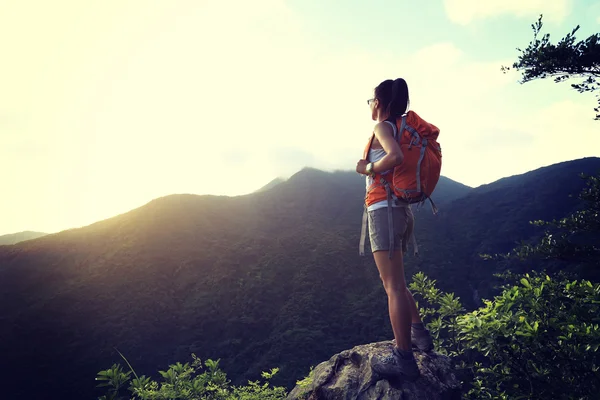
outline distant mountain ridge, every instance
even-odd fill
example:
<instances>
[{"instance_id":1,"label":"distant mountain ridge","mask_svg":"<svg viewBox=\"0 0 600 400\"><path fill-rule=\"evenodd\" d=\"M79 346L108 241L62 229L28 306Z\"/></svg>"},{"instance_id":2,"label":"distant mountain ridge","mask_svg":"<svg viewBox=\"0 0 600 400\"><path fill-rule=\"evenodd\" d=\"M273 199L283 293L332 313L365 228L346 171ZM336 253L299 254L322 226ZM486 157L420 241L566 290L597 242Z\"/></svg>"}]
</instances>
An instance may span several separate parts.
<instances>
[{"instance_id":1,"label":"distant mountain ridge","mask_svg":"<svg viewBox=\"0 0 600 400\"><path fill-rule=\"evenodd\" d=\"M391 335L386 316L386 300L372 257L358 257L358 246L365 180L354 172L326 172L307 168L268 190L237 197L181 195L165 196L117 217L0 249L0 382L9 395L37 398L51 392L63 400L94 396L94 373L120 361L113 348L123 351L138 373L150 374L176 361L186 361L192 351L202 358L221 358L221 364L236 384L260 377L260 372L273 367L282 368L274 383L290 385L308 373L308 367L354 345L389 339ZM581 172L591 174L600 170L599 157L563 163L500 181L498 189L492 184L473 189L443 177L433 196L441 211L436 217L427 206L415 210L420 258L406 256L407 277L420 270L438 281L440 287L455 292L468 303L472 289L487 290L498 265L478 258L479 252L500 251L540 233L527 222L532 219L561 217L578 206L575 196L585 183L576 176ZM31 372L41 378L32 383Z\"/></svg>"},{"instance_id":2,"label":"distant mountain ridge","mask_svg":"<svg viewBox=\"0 0 600 400\"><path fill-rule=\"evenodd\" d=\"M539 230L528 223L520 224L519 221L542 220L550 220L562 217L575 210L579 203L575 199L585 182L577 176L582 173L590 175L600 172L600 158L590 157L545 167L523 174L501 179L494 183L477 187L452 203L452 209L442 215L441 221L461 220L467 223L444 225L453 231L452 237L463 239L473 237L468 245L479 251L488 252L494 247L497 251L509 251L514 245L516 240L521 240L529 237ZM519 236L501 238L504 227L510 227ZM488 224L475 223L472 225L467 222L474 220L478 223L483 218ZM477 218L472 218L473 214L478 214ZM575 196L571 200L568 196ZM483 242L480 238L486 238Z\"/></svg>"},{"instance_id":3,"label":"distant mountain ridge","mask_svg":"<svg viewBox=\"0 0 600 400\"><path fill-rule=\"evenodd\" d=\"M31 231L25 231L16 233L3 235L0 236L0 245L11 245L28 240L35 239L47 235L47 233Z\"/></svg>"},{"instance_id":4,"label":"distant mountain ridge","mask_svg":"<svg viewBox=\"0 0 600 400\"><path fill-rule=\"evenodd\" d=\"M266 191L278 185L283 182L285 182L285 179L280 177L277 177L268 183L264 186L260 188L253 193L256 193Z\"/></svg>"},{"instance_id":5,"label":"distant mountain ridge","mask_svg":"<svg viewBox=\"0 0 600 400\"><path fill-rule=\"evenodd\" d=\"M451 179L443 176L441 176L436 186L435 190L432 194L432 198L437 198L438 194L442 193L442 197L439 199L443 203L449 203L457 199L465 196L473 190L473 188Z\"/></svg>"}]
</instances>

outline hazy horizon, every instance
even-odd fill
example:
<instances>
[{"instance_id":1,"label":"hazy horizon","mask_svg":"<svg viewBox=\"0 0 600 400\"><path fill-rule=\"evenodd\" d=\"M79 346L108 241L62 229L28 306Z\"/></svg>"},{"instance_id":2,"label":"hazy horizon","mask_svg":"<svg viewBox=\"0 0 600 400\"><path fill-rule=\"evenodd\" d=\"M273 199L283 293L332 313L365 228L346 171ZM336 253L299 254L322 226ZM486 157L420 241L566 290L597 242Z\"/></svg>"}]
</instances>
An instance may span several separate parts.
<instances>
[{"instance_id":1,"label":"hazy horizon","mask_svg":"<svg viewBox=\"0 0 600 400\"><path fill-rule=\"evenodd\" d=\"M81 228L103 220L114 217L144 206L157 198L152 198L130 209L124 210L114 215L109 216L100 220L89 222L91 223L78 226L73 226L64 228L57 231L49 232L43 232L32 230L27 230L16 232L8 232L4 233L0 232L0 237L19 233L28 232L51 234L60 232L65 230ZM261 186L249 192L235 195L223 195L221 196L232 197L243 196L252 194L275 181L280 180L285 181L287 180L296 174L307 168L314 168L306 166L288 176L279 176L272 179ZM523 174L508 175L504 177L501 177L494 181L475 186L471 186L459 181L446 176L443 173L442 176L455 182L466 186L471 189L475 189L481 186L494 183L502 179L520 175ZM335 170L329 170L317 169L317 170L328 173L334 173L338 172L349 173L356 173L352 170L343 170L339 169ZM187 195L185 194L199 195L192 193L172 193L159 197L165 197L173 195ZM553 163L555 164L543 165L530 171L526 171L525 173L533 171L537 169L559 164L560 163ZM576 160L567 160L570 161L578 161ZM213 195L211 194L202 194L205 195Z\"/></svg>"},{"instance_id":2,"label":"hazy horizon","mask_svg":"<svg viewBox=\"0 0 600 400\"><path fill-rule=\"evenodd\" d=\"M279 176L287 177L305 167L327 170L353 170L373 126L366 102L375 86L384 79L402 77L408 81L412 109L441 129L440 140L444 156L442 175L472 187L556 163L598 155L600 147L600 122L593 121L594 95L576 93L567 83L555 84L551 79L519 85L519 73L502 74L501 65L511 65L533 37L531 26L543 12L544 30L554 43L579 24L578 40L597 32L600 25L600 3L589 0L517 1L436 0L423 7L408 1L379 0L370 2L300 0L208 1L177 0L151 4L141 0L95 2L26 0L18 2L0 2L0 48L5 60L0 77L0 155L3 189L0 205L0 235L24 231L54 232L86 225L126 212L159 197L177 193L237 195L253 192ZM575 141L568 132L578 133Z\"/></svg>"}]
</instances>

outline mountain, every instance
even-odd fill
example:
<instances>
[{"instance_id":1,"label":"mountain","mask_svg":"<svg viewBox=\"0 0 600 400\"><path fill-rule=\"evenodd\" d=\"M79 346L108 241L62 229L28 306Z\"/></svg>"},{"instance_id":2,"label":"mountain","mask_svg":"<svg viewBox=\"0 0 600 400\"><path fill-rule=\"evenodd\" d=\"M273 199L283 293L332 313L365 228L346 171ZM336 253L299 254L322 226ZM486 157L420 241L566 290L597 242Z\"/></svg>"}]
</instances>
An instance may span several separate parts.
<instances>
[{"instance_id":1,"label":"mountain","mask_svg":"<svg viewBox=\"0 0 600 400\"><path fill-rule=\"evenodd\" d=\"M431 275L436 277L443 289L455 292L465 299L470 299L473 289L489 296L496 282L491 277L490 270L497 273L499 269L527 270L537 266L531 261L524 265L512 263L500 265L482 259L480 254L507 253L523 241L530 241L540 237L545 229L529 224L530 221L560 219L577 209L580 205L577 196L585 185L585 181L579 178L579 174L593 175L600 173L600 158L591 157L552 165L523 174L505 178L493 183L475 188L464 196L453 201L449 207L441 209L433 225L427 225L424 240L436 242L430 248L424 247L431 267L420 263L422 270L429 270ZM433 223L429 215L425 215L426 223L422 220L422 225ZM457 279L463 279L466 285L457 285ZM437 269L435 273L431 269Z\"/></svg>"},{"instance_id":2,"label":"mountain","mask_svg":"<svg viewBox=\"0 0 600 400\"><path fill-rule=\"evenodd\" d=\"M449 203L459 198L463 197L470 192L472 188L468 186L443 176L441 176L439 181L433 194L432 193L432 198L436 198L440 196L439 202L435 199L436 203L445 204Z\"/></svg>"},{"instance_id":3,"label":"mountain","mask_svg":"<svg viewBox=\"0 0 600 400\"><path fill-rule=\"evenodd\" d=\"M274 179L268 183L266 185L255 191L255 193L257 192L261 192L269 190L272 188L285 181L285 179L279 177Z\"/></svg>"},{"instance_id":4,"label":"mountain","mask_svg":"<svg viewBox=\"0 0 600 400\"><path fill-rule=\"evenodd\" d=\"M38 238L47 235L46 233L30 231L25 231L16 233L3 235L0 236L0 245L12 245L24 241Z\"/></svg>"},{"instance_id":5,"label":"mountain","mask_svg":"<svg viewBox=\"0 0 600 400\"><path fill-rule=\"evenodd\" d=\"M123 352L139 374L149 375L173 362L188 360L192 351L202 358L222 358L221 365L236 384L258 378L263 370L280 366L281 370L274 383L289 385L307 374L310 366L354 345L390 339L391 335L386 312L386 298L372 257L357 256L365 179L353 172L326 172L307 168L268 190L240 197L173 195L157 199L131 212L85 227L46 236L0 249L0 384L13 398L30 397L70 399L94 396L94 373L120 361L115 348ZM473 189L444 178L433 195L441 213L434 217L427 206L416 211L420 258L407 257L406 270L408 278L419 269L438 281L441 287L469 298L473 289L487 288L498 265L478 259L478 252L497 249L540 233L526 224L531 218L558 218L578 206L577 200L567 195L576 194L584 185L576 173L600 171L600 158L563 163L499 181L499 190L492 184ZM539 180L553 177L543 185Z\"/></svg>"},{"instance_id":6,"label":"mountain","mask_svg":"<svg viewBox=\"0 0 600 400\"><path fill-rule=\"evenodd\" d=\"M526 222L537 220L550 220L554 218L562 217L575 210L577 202L569 200L568 196L578 194L582 187L583 181L577 177L581 172L589 175L600 172L599 158L585 158L578 160L561 163L535 170L525 174L502 179L496 182L476 188L454 202L451 208L440 217L440 229L445 229L444 236L455 239L456 245L465 246L476 250L473 254L494 252L506 252L511 250L517 241L527 239L540 231ZM458 220L464 223L452 223Z\"/></svg>"}]
</instances>

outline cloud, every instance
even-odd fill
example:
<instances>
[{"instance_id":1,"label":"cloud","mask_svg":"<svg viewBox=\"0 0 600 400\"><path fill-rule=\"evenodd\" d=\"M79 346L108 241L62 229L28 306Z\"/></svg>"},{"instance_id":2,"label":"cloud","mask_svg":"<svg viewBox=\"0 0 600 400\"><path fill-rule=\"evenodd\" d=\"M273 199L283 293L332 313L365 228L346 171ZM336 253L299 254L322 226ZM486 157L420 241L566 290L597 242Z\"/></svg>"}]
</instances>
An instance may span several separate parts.
<instances>
[{"instance_id":1,"label":"cloud","mask_svg":"<svg viewBox=\"0 0 600 400\"><path fill-rule=\"evenodd\" d=\"M543 13L545 21L556 22L561 22L570 14L572 6L572 0L489 0L484 1L480 0L444 0L444 5L449 18L453 22L462 25L466 25L476 20L488 18L506 14L518 17L536 17Z\"/></svg>"}]
</instances>

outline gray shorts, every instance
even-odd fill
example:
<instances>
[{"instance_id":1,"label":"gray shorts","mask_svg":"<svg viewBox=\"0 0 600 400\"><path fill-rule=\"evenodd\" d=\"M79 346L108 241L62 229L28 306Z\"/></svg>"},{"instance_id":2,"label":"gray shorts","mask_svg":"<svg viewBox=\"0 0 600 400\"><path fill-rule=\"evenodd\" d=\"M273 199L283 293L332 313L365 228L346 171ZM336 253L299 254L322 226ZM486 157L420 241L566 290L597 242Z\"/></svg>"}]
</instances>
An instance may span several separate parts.
<instances>
[{"instance_id":1,"label":"gray shorts","mask_svg":"<svg viewBox=\"0 0 600 400\"><path fill-rule=\"evenodd\" d=\"M381 251L389 251L390 247L389 240L388 208L386 207L368 212L368 225L370 241L372 252ZM401 250L406 254L408 242L414 229L414 216L410 207L393 207L393 222L394 244L394 250Z\"/></svg>"}]
</instances>

